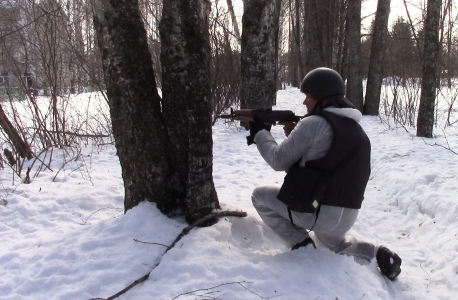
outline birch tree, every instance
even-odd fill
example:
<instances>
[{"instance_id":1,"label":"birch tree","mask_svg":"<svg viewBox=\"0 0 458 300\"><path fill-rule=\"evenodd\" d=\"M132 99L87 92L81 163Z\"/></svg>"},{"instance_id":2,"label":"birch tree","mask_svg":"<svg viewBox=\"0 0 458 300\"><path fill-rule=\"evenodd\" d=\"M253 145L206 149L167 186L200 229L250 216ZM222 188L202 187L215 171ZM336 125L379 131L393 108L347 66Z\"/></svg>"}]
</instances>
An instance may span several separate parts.
<instances>
[{"instance_id":1,"label":"birch tree","mask_svg":"<svg viewBox=\"0 0 458 300\"><path fill-rule=\"evenodd\" d=\"M349 53L348 58L347 95L348 99L354 104L357 109L363 112L363 99L362 76L362 61L361 38L361 1L357 0L348 0L347 25L347 40Z\"/></svg>"},{"instance_id":2,"label":"birch tree","mask_svg":"<svg viewBox=\"0 0 458 300\"><path fill-rule=\"evenodd\" d=\"M277 65L278 45L279 20L281 4L281 0L244 0L244 12L242 20L241 68L242 78L241 108L268 108L275 104L276 98Z\"/></svg>"},{"instance_id":3,"label":"birch tree","mask_svg":"<svg viewBox=\"0 0 458 300\"><path fill-rule=\"evenodd\" d=\"M335 28L336 29L339 11L337 10L338 4L336 0L305 0L305 21L304 32L306 48L306 57L305 74L315 68L324 66L332 68L333 36Z\"/></svg>"},{"instance_id":4,"label":"birch tree","mask_svg":"<svg viewBox=\"0 0 458 300\"><path fill-rule=\"evenodd\" d=\"M368 115L379 115L379 110L381 89L383 81L383 70L386 45L386 41L388 29L388 22L390 11L390 0L379 0L378 2L373 32L370 58L365 100L364 107L364 113Z\"/></svg>"},{"instance_id":5,"label":"birch tree","mask_svg":"<svg viewBox=\"0 0 458 300\"><path fill-rule=\"evenodd\" d=\"M433 137L434 117L434 110L436 98L436 92L438 76L437 69L440 62L440 50L441 46L439 41L440 17L442 1L438 0L428 0L427 7L427 13L424 30L425 34L425 39L423 61L422 84L419 111L417 121L417 136L430 138Z\"/></svg>"},{"instance_id":6,"label":"birch tree","mask_svg":"<svg viewBox=\"0 0 458 300\"><path fill-rule=\"evenodd\" d=\"M130 209L145 200L156 202L160 210L168 214L183 210L189 223L209 213L218 203L211 176L212 167L211 116L208 93L208 64L205 52L208 46L206 31L208 2L204 0L169 0L164 3L161 25L161 36L163 44L161 57L163 73L167 74L163 79L163 99L160 98L157 91L150 53L148 49L147 36L139 11L138 0L94 0L94 24L101 53L116 149L121 163L125 192L125 210Z\"/></svg>"},{"instance_id":7,"label":"birch tree","mask_svg":"<svg viewBox=\"0 0 458 300\"><path fill-rule=\"evenodd\" d=\"M209 213L214 207L218 206L216 193L212 177L212 107L210 93L209 57L210 53L210 47L208 35L208 13L210 9L210 4L208 0L168 0L163 3L162 18L160 24L162 79L162 90L163 94L162 105L164 122L167 128L180 180L184 189L186 216L191 221Z\"/></svg>"}]
</instances>

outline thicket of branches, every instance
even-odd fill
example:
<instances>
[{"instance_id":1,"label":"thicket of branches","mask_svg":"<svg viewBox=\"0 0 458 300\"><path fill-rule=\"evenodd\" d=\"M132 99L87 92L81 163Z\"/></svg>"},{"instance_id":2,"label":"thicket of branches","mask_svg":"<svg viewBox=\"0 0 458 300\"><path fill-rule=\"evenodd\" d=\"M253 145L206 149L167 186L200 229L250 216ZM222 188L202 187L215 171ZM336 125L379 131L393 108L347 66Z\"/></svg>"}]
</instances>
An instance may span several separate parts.
<instances>
[{"instance_id":1,"label":"thicket of branches","mask_svg":"<svg viewBox=\"0 0 458 300\"><path fill-rule=\"evenodd\" d=\"M18 0L16 1L0 1L0 66L4 77L0 85L0 119L3 132L1 143L2 152L1 161L3 166L9 165L23 182L28 182L45 169L53 170L58 175L68 162L78 162L82 170L86 168L81 148L88 145L101 145L111 141L111 125L104 92L81 98L76 95L91 91L103 91L99 54L94 46L91 7L82 2L70 1L48 1ZM64 164L56 167L52 163L57 155L63 155ZM22 145L24 151L18 151L18 145ZM86 178L91 179L87 173Z\"/></svg>"},{"instance_id":2,"label":"thicket of branches","mask_svg":"<svg viewBox=\"0 0 458 300\"><path fill-rule=\"evenodd\" d=\"M0 91L1 103L0 120L6 118L17 131L22 141L28 146L35 160L42 165L41 169L49 167L53 149L58 148L65 150L71 160L80 155L80 145L89 143L100 144L111 142L111 125L105 97L101 63L92 22L92 0L71 1L55 0L21 0L11 1L1 0L0 5L0 61L3 66L8 66L9 75L18 79L17 83L0 81ZM278 89L288 86L298 86L305 73L314 67L325 65L338 70L343 76L347 77L350 52L348 42L346 1L331 0L321 1L283 0L281 7L278 60ZM410 16L406 18L399 18L389 25L384 68L384 88L382 94L380 112L402 124L415 127L420 97L420 83L424 37L423 28L424 18ZM240 106L241 78L240 30L241 16L234 13L232 1L211 1L210 33L211 51L211 92L214 119L229 108ZM438 85L437 124L444 127L456 124L456 100L458 93L456 82L458 59L458 46L455 24L456 18L454 1L447 1L443 6L441 25L441 57L440 74L442 79ZM162 0L139 0L147 33L150 50L158 87L161 88L160 42L158 26L162 10ZM2 162L12 166L22 179L30 176L23 168L24 162L30 158L30 153L20 153L13 138L4 131L1 141ZM367 77L371 40L371 27L362 38L363 77ZM98 91L98 99L92 98L81 108L82 100L75 100L75 94ZM331 11L332 18L318 18L324 9ZM320 45L316 45L317 35L325 36ZM43 152L48 160L42 160ZM362 15L363 19L373 17Z\"/></svg>"}]
</instances>

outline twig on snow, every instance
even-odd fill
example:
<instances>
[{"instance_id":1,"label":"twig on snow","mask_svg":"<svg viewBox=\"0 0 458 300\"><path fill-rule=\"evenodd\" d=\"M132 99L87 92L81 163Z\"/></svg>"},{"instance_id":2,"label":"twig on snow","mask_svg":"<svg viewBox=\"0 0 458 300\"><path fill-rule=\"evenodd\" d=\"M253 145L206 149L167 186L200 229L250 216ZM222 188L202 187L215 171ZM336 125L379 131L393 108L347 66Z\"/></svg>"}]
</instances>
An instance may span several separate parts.
<instances>
[{"instance_id":1,"label":"twig on snow","mask_svg":"<svg viewBox=\"0 0 458 300\"><path fill-rule=\"evenodd\" d=\"M423 271L428 275L429 279L433 279L432 278L426 270L425 272L425 270L422 266L420 262L420 266Z\"/></svg>"},{"instance_id":2,"label":"twig on snow","mask_svg":"<svg viewBox=\"0 0 458 300\"><path fill-rule=\"evenodd\" d=\"M86 220L81 219L81 221L84 223L79 223L77 224L84 225L91 224L89 223L88 222L89 218L90 218L95 214L101 211L106 210L112 209L117 210L118 210L119 212L120 208L114 208L104 207L106 208L101 208L91 213L86 219Z\"/></svg>"},{"instance_id":3,"label":"twig on snow","mask_svg":"<svg viewBox=\"0 0 458 300\"><path fill-rule=\"evenodd\" d=\"M179 295L171 299L174 300L184 295L192 294L198 292L204 291L208 291L219 287L227 285L240 284L240 285L243 283L254 283L252 282L240 281L242 282L232 282L220 284L212 287L199 289L183 293L179 294Z\"/></svg>"},{"instance_id":4,"label":"twig on snow","mask_svg":"<svg viewBox=\"0 0 458 300\"><path fill-rule=\"evenodd\" d=\"M139 278L122 290L111 296L107 298L92 298L88 300L111 300L116 298L127 292L138 284L143 282L147 280L153 271L160 263L162 258L169 250L173 248L180 239L195 227L211 219L215 218L228 216L243 217L247 216L247 213L242 211L223 211L219 212L214 212L207 215L196 221L192 224L182 230L182 231L173 242L165 251L162 255L159 260L153 268L145 275Z\"/></svg>"},{"instance_id":5,"label":"twig on snow","mask_svg":"<svg viewBox=\"0 0 458 300\"><path fill-rule=\"evenodd\" d=\"M458 153L454 151L449 147L446 147L442 145L436 143L432 144L427 143L424 138L422 138L425 144L431 146L438 146L443 148L447 150L448 150L456 155L458 155ZM447 139L447 143L448 145L448 141Z\"/></svg>"},{"instance_id":6,"label":"twig on snow","mask_svg":"<svg viewBox=\"0 0 458 300\"><path fill-rule=\"evenodd\" d=\"M258 294L252 291L246 287L240 282L237 283L244 288L244 289L253 294L259 297L263 300L267 300L275 297L281 296L282 295L277 295L269 297L265 297Z\"/></svg>"},{"instance_id":7,"label":"twig on snow","mask_svg":"<svg viewBox=\"0 0 458 300\"><path fill-rule=\"evenodd\" d=\"M281 296L279 295L278 295L270 297L265 297L258 294L252 291L243 285L246 284L252 283L254 282L241 281L239 282L232 282L220 284L209 288L204 288L182 293L172 299L173 300L174 300L182 296L192 294L199 292L205 291L209 291L211 292L209 292L204 295L194 295L196 296L205 297L209 297L208 294L213 293L216 291L211 291L210 290L223 286L228 285L232 285L236 284L241 286L246 290L251 293L261 298L261 300L267 300L276 297ZM212 297L212 299L218 299L213 297ZM219 291L217 291L217 292L221 292Z\"/></svg>"},{"instance_id":8,"label":"twig on snow","mask_svg":"<svg viewBox=\"0 0 458 300\"><path fill-rule=\"evenodd\" d=\"M149 244L159 245L161 246L168 247L168 246L163 244L151 242L147 242L141 241L137 239L134 238L133 240L138 243Z\"/></svg>"}]
</instances>

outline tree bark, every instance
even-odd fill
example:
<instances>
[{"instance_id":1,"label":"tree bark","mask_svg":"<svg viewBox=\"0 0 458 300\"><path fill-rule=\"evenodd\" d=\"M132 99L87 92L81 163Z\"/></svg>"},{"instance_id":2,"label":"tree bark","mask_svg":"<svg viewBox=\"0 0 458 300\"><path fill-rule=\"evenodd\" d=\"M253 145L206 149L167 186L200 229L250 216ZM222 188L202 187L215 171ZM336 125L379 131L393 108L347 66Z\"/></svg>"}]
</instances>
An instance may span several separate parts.
<instances>
[{"instance_id":1,"label":"tree bark","mask_svg":"<svg viewBox=\"0 0 458 300\"><path fill-rule=\"evenodd\" d=\"M346 12L343 1L338 0L336 3L336 16L338 16L338 20L336 26L337 33L336 36L337 50L336 48L337 56L335 59L335 67L334 65L335 70L339 72L345 81L347 76L346 68L347 62L346 64L347 51L346 44L347 46L345 33L346 21Z\"/></svg>"},{"instance_id":2,"label":"tree bark","mask_svg":"<svg viewBox=\"0 0 458 300\"><path fill-rule=\"evenodd\" d=\"M150 53L148 49L146 32L143 26L137 0L97 0L94 9L94 21L98 42L102 55L104 73L116 146L121 165L125 189L125 209L128 210L144 200L156 202L160 210L167 214L184 211L187 221L191 222L207 214L219 206L212 178L212 151L211 106L209 83L209 58L208 25L207 20L209 5L208 0L171 0L164 3L162 20L160 24L162 47L163 99L160 98L157 91Z\"/></svg>"},{"instance_id":3,"label":"tree bark","mask_svg":"<svg viewBox=\"0 0 458 300\"><path fill-rule=\"evenodd\" d=\"M372 38L371 53L369 65L369 69L366 89L366 93L364 107L364 113L367 115L378 115L379 112L381 89L383 81L383 69L386 46L386 41L388 29L388 22L390 11L390 4L391 0L379 0L378 3L374 25L373 37Z\"/></svg>"},{"instance_id":4,"label":"tree bark","mask_svg":"<svg viewBox=\"0 0 458 300\"><path fill-rule=\"evenodd\" d=\"M281 4L281 0L244 0L244 13L242 21L242 29L241 63L242 79L241 108L265 109L271 107L275 104L276 100L277 65L279 20Z\"/></svg>"},{"instance_id":5,"label":"tree bark","mask_svg":"<svg viewBox=\"0 0 458 300\"><path fill-rule=\"evenodd\" d=\"M169 188L173 172L169 155L170 151L167 134L161 114L160 99L156 87L152 63L147 43L147 36L141 19L137 0L100 0L95 2L93 13L98 45L101 53L105 80L116 147L122 170L125 192L124 206L126 211L145 200L156 202L159 208L164 212L170 212L174 207L171 203L171 192Z\"/></svg>"},{"instance_id":6,"label":"tree bark","mask_svg":"<svg viewBox=\"0 0 458 300\"><path fill-rule=\"evenodd\" d=\"M323 49L323 40L321 24L321 16L319 16L319 12L318 8L320 4L319 4L317 0L305 0L305 35L306 53L306 57L305 74L314 69L318 67L326 66L325 61Z\"/></svg>"},{"instance_id":7,"label":"tree bark","mask_svg":"<svg viewBox=\"0 0 458 300\"><path fill-rule=\"evenodd\" d=\"M333 67L333 63L332 59L333 55L333 43L334 33L337 32L336 28L339 18L338 1L334 0L305 0L305 17L304 36L306 47L306 73L317 67Z\"/></svg>"},{"instance_id":8,"label":"tree bark","mask_svg":"<svg viewBox=\"0 0 458 300\"><path fill-rule=\"evenodd\" d=\"M417 123L417 136L431 138L433 135L434 119L435 121L434 113L438 75L437 70L440 60L440 53L439 32L440 16L442 1L438 0L428 0L427 9L427 14L425 22L425 42L424 47L422 85Z\"/></svg>"},{"instance_id":9,"label":"tree bark","mask_svg":"<svg viewBox=\"0 0 458 300\"><path fill-rule=\"evenodd\" d=\"M208 20L209 2L205 0L170 0L164 2L160 30L162 46L161 53L163 104L163 114L167 126L176 162L179 169L180 180L185 188L185 205L187 220L190 222L207 214L214 208L219 206L212 177L212 128L209 69L209 60L210 46L208 36Z\"/></svg>"},{"instance_id":10,"label":"tree bark","mask_svg":"<svg viewBox=\"0 0 458 300\"><path fill-rule=\"evenodd\" d=\"M301 23L300 0L294 0L294 10L291 1L293 0L289 0L289 22L290 26L289 39L289 54L288 71L290 74L290 84L293 86L299 87L302 79L304 75L304 65L302 61L301 36Z\"/></svg>"},{"instance_id":11,"label":"tree bark","mask_svg":"<svg viewBox=\"0 0 458 300\"><path fill-rule=\"evenodd\" d=\"M348 59L348 66L347 89L346 96L355 106L358 110L363 111L363 99L362 76L362 61L361 38L361 0L349 0L348 3L347 28L347 39L349 52Z\"/></svg>"},{"instance_id":12,"label":"tree bark","mask_svg":"<svg viewBox=\"0 0 458 300\"><path fill-rule=\"evenodd\" d=\"M2 105L0 105L0 126L8 137L14 147L16 152L23 158L32 159L33 155L29 145L25 140L23 140L21 136L9 120L4 111Z\"/></svg>"},{"instance_id":13,"label":"tree bark","mask_svg":"<svg viewBox=\"0 0 458 300\"><path fill-rule=\"evenodd\" d=\"M288 0L289 11L288 18L288 27L289 33L288 48L288 79L289 83L293 86L299 87L302 79L304 75L304 65L302 61L301 32L301 23L300 5L299 0ZM294 1L294 7L293 9L292 1Z\"/></svg>"},{"instance_id":14,"label":"tree bark","mask_svg":"<svg viewBox=\"0 0 458 300\"><path fill-rule=\"evenodd\" d=\"M103 63L104 73L116 146L121 165L125 189L125 210L129 209L144 200L156 202L160 210L167 214L181 211L185 213L187 221L193 221L209 213L214 208L219 207L212 177L212 153L211 104L209 84L209 50L207 17L209 8L208 0L171 0L164 3L162 20L160 26L162 45L163 99L160 98L157 91L150 53L148 49L146 32L143 26L137 0L97 0L94 9L94 22Z\"/></svg>"}]
</instances>

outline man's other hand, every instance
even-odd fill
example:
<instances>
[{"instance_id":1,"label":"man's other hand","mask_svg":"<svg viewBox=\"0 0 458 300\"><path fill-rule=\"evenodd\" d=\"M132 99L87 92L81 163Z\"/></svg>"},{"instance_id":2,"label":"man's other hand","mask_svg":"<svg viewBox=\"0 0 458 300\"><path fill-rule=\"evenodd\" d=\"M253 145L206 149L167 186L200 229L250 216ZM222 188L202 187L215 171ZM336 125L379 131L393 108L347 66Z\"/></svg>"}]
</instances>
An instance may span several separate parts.
<instances>
[{"instance_id":1,"label":"man's other hand","mask_svg":"<svg viewBox=\"0 0 458 300\"><path fill-rule=\"evenodd\" d=\"M289 123L283 127L284 132L287 137L289 136L291 132L295 127L298 124L294 123Z\"/></svg>"}]
</instances>

